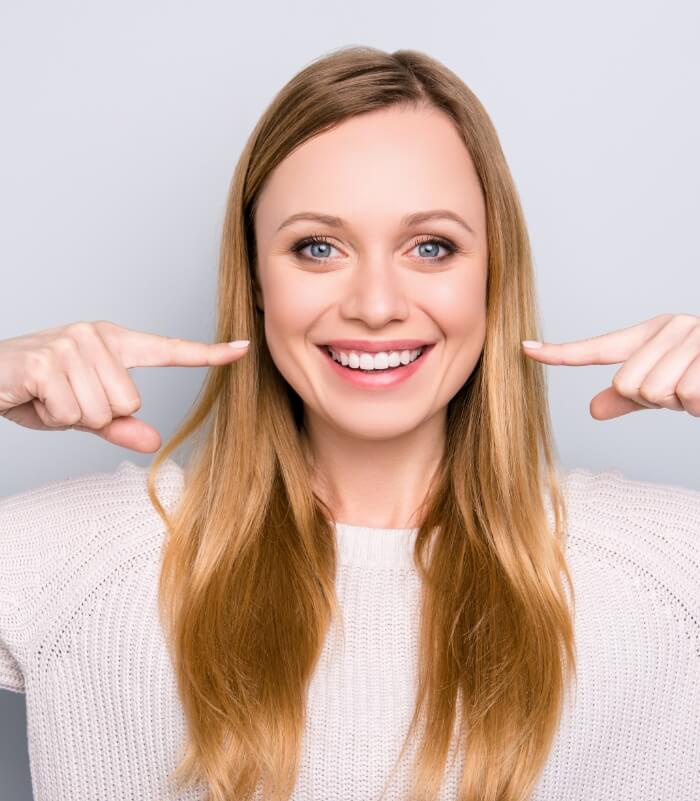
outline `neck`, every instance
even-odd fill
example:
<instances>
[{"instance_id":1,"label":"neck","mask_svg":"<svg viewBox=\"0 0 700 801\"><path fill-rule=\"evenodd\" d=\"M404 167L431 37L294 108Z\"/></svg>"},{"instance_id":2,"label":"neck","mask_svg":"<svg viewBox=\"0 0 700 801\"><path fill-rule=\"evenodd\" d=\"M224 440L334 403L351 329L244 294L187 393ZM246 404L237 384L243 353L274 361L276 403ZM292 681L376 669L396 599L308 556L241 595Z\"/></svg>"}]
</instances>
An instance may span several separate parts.
<instances>
[{"instance_id":1,"label":"neck","mask_svg":"<svg viewBox=\"0 0 700 801\"><path fill-rule=\"evenodd\" d=\"M311 470L313 491L330 507L337 522L375 528L412 528L419 525L420 506L426 495L430 481L439 465L444 451L446 418L444 410L413 429L391 439L362 439L330 425L324 420L305 411L304 426L300 435L302 446Z\"/></svg>"}]
</instances>

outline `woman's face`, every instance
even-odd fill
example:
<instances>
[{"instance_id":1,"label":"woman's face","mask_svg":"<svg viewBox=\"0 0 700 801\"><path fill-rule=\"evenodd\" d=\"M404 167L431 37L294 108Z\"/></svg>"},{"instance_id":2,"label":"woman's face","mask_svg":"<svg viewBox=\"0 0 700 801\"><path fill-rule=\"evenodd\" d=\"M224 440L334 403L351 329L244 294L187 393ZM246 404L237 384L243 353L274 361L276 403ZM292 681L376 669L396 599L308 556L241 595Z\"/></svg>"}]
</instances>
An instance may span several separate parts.
<instances>
[{"instance_id":1,"label":"woman's face","mask_svg":"<svg viewBox=\"0 0 700 801\"><path fill-rule=\"evenodd\" d=\"M305 403L305 415L356 438L379 440L400 436L441 412L472 373L485 339L487 256L484 200L473 163L451 120L442 111L391 107L356 116L304 143L277 166L261 192L254 222L257 251L257 304L264 312L266 342L277 368ZM381 387L375 382L391 379L390 370L365 374L372 385L362 386L344 377L352 368L333 364L322 345L341 339L369 341L376 346L387 340L411 340L430 344L413 368L396 368L404 380ZM442 215L416 222L406 217L444 209L468 225ZM338 217L336 222L290 217L304 213ZM313 236L324 238L319 244L302 241ZM360 357L360 367L369 366L368 357ZM343 352L363 350L345 346Z\"/></svg>"}]
</instances>

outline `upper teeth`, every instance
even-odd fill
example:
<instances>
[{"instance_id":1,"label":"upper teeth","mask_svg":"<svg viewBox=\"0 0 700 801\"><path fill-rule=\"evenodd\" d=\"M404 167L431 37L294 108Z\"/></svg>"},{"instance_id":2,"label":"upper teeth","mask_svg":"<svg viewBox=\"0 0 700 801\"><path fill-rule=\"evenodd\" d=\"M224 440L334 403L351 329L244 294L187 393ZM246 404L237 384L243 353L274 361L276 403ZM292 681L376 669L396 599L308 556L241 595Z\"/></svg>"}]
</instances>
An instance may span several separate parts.
<instances>
[{"instance_id":1,"label":"upper teeth","mask_svg":"<svg viewBox=\"0 0 700 801\"><path fill-rule=\"evenodd\" d=\"M334 350L329 346L328 348L333 359L350 368L367 370L380 369L385 369L390 366L395 367L401 364L407 364L415 360L422 353L423 347L412 350L408 350L372 353L357 351L344 352Z\"/></svg>"}]
</instances>

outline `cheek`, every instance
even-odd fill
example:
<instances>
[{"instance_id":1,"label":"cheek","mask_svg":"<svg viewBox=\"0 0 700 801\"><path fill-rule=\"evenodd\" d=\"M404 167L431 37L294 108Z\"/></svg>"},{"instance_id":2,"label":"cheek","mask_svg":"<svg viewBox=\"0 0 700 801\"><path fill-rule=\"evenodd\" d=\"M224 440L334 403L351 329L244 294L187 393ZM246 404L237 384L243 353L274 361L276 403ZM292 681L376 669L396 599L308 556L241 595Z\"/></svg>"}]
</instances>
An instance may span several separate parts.
<instances>
[{"instance_id":1,"label":"cheek","mask_svg":"<svg viewBox=\"0 0 700 801\"><path fill-rule=\"evenodd\" d=\"M307 349L314 347L306 341L317 320L323 312L323 302L317 287L320 277L281 269L269 271L266 275L264 291L264 322L265 336L272 360L283 377L303 398L306 394L308 367L305 360Z\"/></svg>"},{"instance_id":2,"label":"cheek","mask_svg":"<svg viewBox=\"0 0 700 801\"><path fill-rule=\"evenodd\" d=\"M455 276L455 280L439 282L425 294L421 305L426 314L430 315L439 328L445 343L442 381L440 388L440 403L445 404L455 395L472 374L482 352L486 333L486 284L483 273L468 274Z\"/></svg>"},{"instance_id":3,"label":"cheek","mask_svg":"<svg viewBox=\"0 0 700 801\"><path fill-rule=\"evenodd\" d=\"M265 282L265 299L264 310L266 333L269 341L305 335L323 310L323 301L319 286L319 277L297 271L280 269L270 271Z\"/></svg>"},{"instance_id":4,"label":"cheek","mask_svg":"<svg viewBox=\"0 0 700 801\"><path fill-rule=\"evenodd\" d=\"M481 274L455 274L449 280L437 281L432 285L426 285L423 290L421 305L424 310L437 324L446 340L454 343L464 340L465 344L475 339L483 341L485 333L486 309L486 286Z\"/></svg>"}]
</instances>

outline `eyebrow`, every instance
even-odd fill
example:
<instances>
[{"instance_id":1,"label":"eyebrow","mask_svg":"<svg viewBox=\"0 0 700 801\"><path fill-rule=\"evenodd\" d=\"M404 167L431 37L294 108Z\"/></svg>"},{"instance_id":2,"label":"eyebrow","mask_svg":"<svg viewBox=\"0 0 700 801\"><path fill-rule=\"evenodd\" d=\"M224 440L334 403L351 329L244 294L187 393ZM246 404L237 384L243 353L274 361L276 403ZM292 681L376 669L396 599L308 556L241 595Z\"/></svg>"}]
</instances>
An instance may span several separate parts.
<instances>
[{"instance_id":1,"label":"eyebrow","mask_svg":"<svg viewBox=\"0 0 700 801\"><path fill-rule=\"evenodd\" d=\"M441 218L453 220L459 224L472 234L476 235L474 231L463 218L448 209L437 209L418 212L404 216L401 220L402 227L410 227L431 220ZM281 223L277 230L278 231L298 220L311 220L323 223L329 226L342 229L347 227L347 222L340 217L309 211L293 214Z\"/></svg>"}]
</instances>

